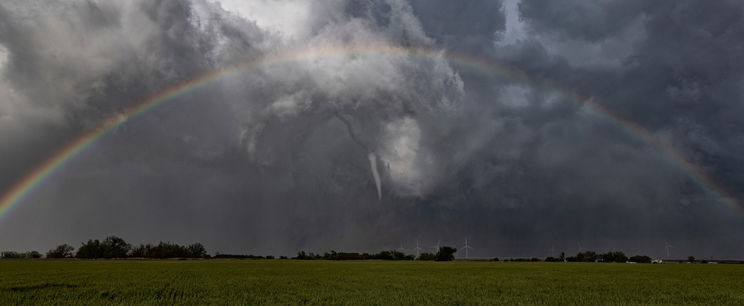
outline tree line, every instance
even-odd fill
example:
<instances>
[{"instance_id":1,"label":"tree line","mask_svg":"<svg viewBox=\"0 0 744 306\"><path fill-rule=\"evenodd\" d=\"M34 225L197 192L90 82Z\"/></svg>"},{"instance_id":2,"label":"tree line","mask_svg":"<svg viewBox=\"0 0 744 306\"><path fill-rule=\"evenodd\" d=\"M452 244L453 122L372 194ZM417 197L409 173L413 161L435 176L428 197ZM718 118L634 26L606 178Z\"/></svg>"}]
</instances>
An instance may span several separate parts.
<instances>
[{"instance_id":1,"label":"tree line","mask_svg":"<svg viewBox=\"0 0 744 306\"><path fill-rule=\"evenodd\" d=\"M652 258L645 255L637 255L630 257L626 256L622 251L612 251L600 254L593 251L578 252L575 256L566 256L564 252L558 257L549 256L544 259L545 262L596 262L619 263L631 262L640 263L652 263ZM515 260L513 259L510 261L542 261L538 258L532 258L530 259L519 259Z\"/></svg>"},{"instance_id":2,"label":"tree line","mask_svg":"<svg viewBox=\"0 0 744 306\"><path fill-rule=\"evenodd\" d=\"M109 236L102 240L95 239L83 242L77 250L68 244L62 244L50 250L45 254L45 258L76 258L85 259L140 258L164 259L169 258L207 258L230 259L274 259L274 256L266 256L235 254L222 254L218 253L214 256L210 256L204 246L200 243L185 245L167 242L161 242L155 245L151 244L142 244L134 246L117 236ZM338 252L334 250L321 254L310 252L301 251L291 259L302 260L409 260L432 261L451 261L455 259L456 248L443 246L435 253L406 254L395 250L386 250L375 253ZM653 263L652 258L644 255L626 256L622 251L614 251L603 253L599 253L592 251L578 252L575 256L567 256L562 252L558 258L550 256L542 260L535 257L529 258L508 259L504 261L587 262L595 262L622 263L626 262L645 263ZM0 253L0 259L35 259L44 257L44 255L36 251L23 252L5 251ZM695 262L694 257L690 256L688 262ZM284 256L280 256L279 259L290 259ZM497 257L491 261L500 261Z\"/></svg>"},{"instance_id":3,"label":"tree line","mask_svg":"<svg viewBox=\"0 0 744 306\"><path fill-rule=\"evenodd\" d=\"M4 252L0 252L0 258L9 259L34 259L41 258L42 254L36 251L23 252L9 251L2 251Z\"/></svg>"},{"instance_id":4,"label":"tree line","mask_svg":"<svg viewBox=\"0 0 744 306\"><path fill-rule=\"evenodd\" d=\"M134 246L117 236L110 236L102 240L95 239L83 242L76 252L75 248L67 244L60 245L48 251L45 257L50 258L110 259L115 258L151 258L155 259L176 258L209 258L206 248L200 243L196 243L188 245L183 245L167 242L161 242L156 245L148 244L142 244ZM42 258L42 254L36 251L26 252L19 252L7 251L0 253L0 258L7 259L23 259Z\"/></svg>"},{"instance_id":5,"label":"tree line","mask_svg":"<svg viewBox=\"0 0 744 306\"><path fill-rule=\"evenodd\" d=\"M48 251L45 257L52 259L72 258L87 259L143 258L161 259L172 258L202 258L231 259L274 259L274 256L266 256L235 254L222 254L218 253L214 256L210 256L204 246L200 242L188 245L183 245L167 242L161 242L156 245L150 244L142 244L134 246L117 236L109 236L102 240L94 239L83 242L77 250L69 244L62 244ZM422 253L417 256L392 250L375 253L327 252L321 255L310 252L301 251L291 259L304 260L314 260L318 259L329 260L416 260L451 261L455 259L454 254L457 249L443 245L436 253ZM0 259L30 259L43 258L42 254L36 251L24 252L5 251L0 253ZM284 256L280 256L280 259L290 259Z\"/></svg>"},{"instance_id":6,"label":"tree line","mask_svg":"<svg viewBox=\"0 0 744 306\"><path fill-rule=\"evenodd\" d=\"M434 261L451 261L455 259L454 253L456 253L457 249L449 246L443 246L435 253L422 253L417 256L393 250L379 252L374 254L366 253L355 253L330 251L330 253L327 252L322 255L309 252L300 251L297 256L291 259L306 260L411 260Z\"/></svg>"}]
</instances>

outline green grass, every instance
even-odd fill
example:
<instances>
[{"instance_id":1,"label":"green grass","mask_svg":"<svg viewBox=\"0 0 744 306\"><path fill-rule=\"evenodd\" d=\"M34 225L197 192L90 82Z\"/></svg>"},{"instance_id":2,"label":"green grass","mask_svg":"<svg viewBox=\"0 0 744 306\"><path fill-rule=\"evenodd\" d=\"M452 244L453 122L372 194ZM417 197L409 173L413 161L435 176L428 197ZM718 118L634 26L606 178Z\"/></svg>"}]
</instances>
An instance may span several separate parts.
<instances>
[{"instance_id":1,"label":"green grass","mask_svg":"<svg viewBox=\"0 0 744 306\"><path fill-rule=\"evenodd\" d=\"M88 304L92 305L139 304L167 305L172 304L230 304L239 305L274 304L370 305L459 304L502 304L506 305L529 304L574 304L597 305L659 304L672 305L689 304L744 305L744 265L635 264L451 262L447 263L362 261L350 262L274 260L125 261L29 260L0 260L0 304L42 305L47 304Z\"/></svg>"}]
</instances>

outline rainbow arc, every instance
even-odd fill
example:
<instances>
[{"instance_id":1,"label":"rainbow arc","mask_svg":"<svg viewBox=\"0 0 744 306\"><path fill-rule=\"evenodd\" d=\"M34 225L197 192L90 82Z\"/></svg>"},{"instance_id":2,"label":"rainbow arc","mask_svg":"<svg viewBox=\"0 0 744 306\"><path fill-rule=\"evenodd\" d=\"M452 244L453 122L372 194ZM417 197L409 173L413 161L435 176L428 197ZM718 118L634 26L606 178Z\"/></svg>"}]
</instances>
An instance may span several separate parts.
<instances>
[{"instance_id":1,"label":"rainbow arc","mask_svg":"<svg viewBox=\"0 0 744 306\"><path fill-rule=\"evenodd\" d=\"M45 159L11 186L0 198L0 218L40 186L69 161L119 126L174 100L178 97L217 81L245 71L287 62L334 56L350 55L371 56L417 56L436 59L445 59L451 62L486 73L502 75L527 82L558 93L568 98L582 103L642 140L670 159L708 191L730 207L740 211L739 202L702 169L690 161L679 151L640 125L592 98L586 97L543 79L533 77L516 67L489 59L454 53L448 53L433 49L376 44L372 45L335 45L315 46L295 49L249 58L229 66L212 71L174 85L102 121L93 128L74 139Z\"/></svg>"}]
</instances>

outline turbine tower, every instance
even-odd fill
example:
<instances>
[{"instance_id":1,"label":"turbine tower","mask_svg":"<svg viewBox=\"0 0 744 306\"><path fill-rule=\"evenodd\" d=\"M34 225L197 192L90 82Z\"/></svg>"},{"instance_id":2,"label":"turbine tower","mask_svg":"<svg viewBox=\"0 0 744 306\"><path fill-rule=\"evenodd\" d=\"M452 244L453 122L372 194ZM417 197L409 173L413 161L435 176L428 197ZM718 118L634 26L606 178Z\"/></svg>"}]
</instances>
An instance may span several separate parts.
<instances>
[{"instance_id":1,"label":"turbine tower","mask_svg":"<svg viewBox=\"0 0 744 306\"><path fill-rule=\"evenodd\" d=\"M416 252L416 256L419 257L421 249L423 249L419 246L419 242L417 239L416 243L416 247L414 248Z\"/></svg>"},{"instance_id":2,"label":"turbine tower","mask_svg":"<svg viewBox=\"0 0 744 306\"><path fill-rule=\"evenodd\" d=\"M665 248L667 259L671 258L670 251L671 248L673 248L672 244L671 246L665 239L664 244L665 242Z\"/></svg>"},{"instance_id":3,"label":"turbine tower","mask_svg":"<svg viewBox=\"0 0 744 306\"><path fill-rule=\"evenodd\" d=\"M399 248L397 250L402 253L405 253L405 249L406 250L403 245L403 243L401 243Z\"/></svg>"},{"instance_id":4,"label":"turbine tower","mask_svg":"<svg viewBox=\"0 0 744 306\"><path fill-rule=\"evenodd\" d=\"M435 253L439 252L440 246L440 242L438 239L436 246L434 246L434 251Z\"/></svg>"},{"instance_id":5,"label":"turbine tower","mask_svg":"<svg viewBox=\"0 0 744 306\"><path fill-rule=\"evenodd\" d=\"M469 249L473 249L472 248L468 243L468 238L465 238L465 243L463 247L463 248L465 251L465 258L468 259L469 257L469 252L468 254Z\"/></svg>"}]
</instances>

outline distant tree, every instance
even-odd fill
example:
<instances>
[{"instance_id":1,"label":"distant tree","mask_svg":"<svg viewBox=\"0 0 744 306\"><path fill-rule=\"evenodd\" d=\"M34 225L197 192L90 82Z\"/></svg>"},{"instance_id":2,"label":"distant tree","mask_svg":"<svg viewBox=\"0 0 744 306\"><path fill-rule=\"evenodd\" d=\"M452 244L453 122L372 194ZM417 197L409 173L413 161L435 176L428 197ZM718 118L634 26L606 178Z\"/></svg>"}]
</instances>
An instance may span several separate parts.
<instances>
[{"instance_id":1,"label":"distant tree","mask_svg":"<svg viewBox=\"0 0 744 306\"><path fill-rule=\"evenodd\" d=\"M601 258L595 252L591 251L587 251L585 252L581 252L577 253L575 261L582 262L594 262L599 260Z\"/></svg>"},{"instance_id":2,"label":"distant tree","mask_svg":"<svg viewBox=\"0 0 744 306\"><path fill-rule=\"evenodd\" d=\"M541 260L538 258L535 257L531 258L513 258L507 261L518 262L538 262Z\"/></svg>"},{"instance_id":3,"label":"distant tree","mask_svg":"<svg viewBox=\"0 0 744 306\"><path fill-rule=\"evenodd\" d=\"M148 245L141 244L140 245L133 248L132 249L130 253L130 257L139 258L146 258L150 257L152 246L153 245L147 244Z\"/></svg>"},{"instance_id":4,"label":"distant tree","mask_svg":"<svg viewBox=\"0 0 744 306\"><path fill-rule=\"evenodd\" d=\"M337 253L333 250L330 257L330 260L361 260L370 259L370 255L368 254L351 253L343 252Z\"/></svg>"},{"instance_id":5,"label":"distant tree","mask_svg":"<svg viewBox=\"0 0 744 306\"><path fill-rule=\"evenodd\" d=\"M630 258L629 257L629 261L639 263L651 263L652 259L648 256L640 255L636 255Z\"/></svg>"},{"instance_id":6,"label":"distant tree","mask_svg":"<svg viewBox=\"0 0 744 306\"><path fill-rule=\"evenodd\" d=\"M76 257L81 258L124 258L128 256L132 246L122 239L116 236L110 236L102 241L96 240L89 240L85 243L83 243L76 254Z\"/></svg>"},{"instance_id":7,"label":"distant tree","mask_svg":"<svg viewBox=\"0 0 744 306\"><path fill-rule=\"evenodd\" d=\"M71 246L67 244L62 244L53 249L49 250L46 255L47 258L70 258L74 256L74 247Z\"/></svg>"},{"instance_id":8,"label":"distant tree","mask_svg":"<svg viewBox=\"0 0 744 306\"><path fill-rule=\"evenodd\" d=\"M275 257L271 255L269 255L265 257L267 258L265 259L275 259Z\"/></svg>"},{"instance_id":9,"label":"distant tree","mask_svg":"<svg viewBox=\"0 0 744 306\"><path fill-rule=\"evenodd\" d=\"M560 257L559 256L560 261L566 261L566 259L565 252L561 252Z\"/></svg>"},{"instance_id":10,"label":"distant tree","mask_svg":"<svg viewBox=\"0 0 744 306\"><path fill-rule=\"evenodd\" d=\"M161 242L157 245L148 244L135 247L129 252L130 257L149 258L165 259L166 258L203 258L207 256L206 252L200 244L191 245L187 247L173 243L167 242Z\"/></svg>"},{"instance_id":11,"label":"distant tree","mask_svg":"<svg viewBox=\"0 0 744 306\"><path fill-rule=\"evenodd\" d=\"M104 258L127 258L128 254L131 249L131 245L127 243L124 239L116 236L108 236L101 244L103 250Z\"/></svg>"},{"instance_id":12,"label":"distant tree","mask_svg":"<svg viewBox=\"0 0 744 306\"><path fill-rule=\"evenodd\" d=\"M457 250L458 249L447 246L443 246L439 248L439 250L436 255L436 261L452 261L455 259L454 254Z\"/></svg>"},{"instance_id":13,"label":"distant tree","mask_svg":"<svg viewBox=\"0 0 744 306\"><path fill-rule=\"evenodd\" d=\"M694 263L695 261L695 257L691 256L688 257L688 262L690 263Z\"/></svg>"},{"instance_id":14,"label":"distant tree","mask_svg":"<svg viewBox=\"0 0 744 306\"><path fill-rule=\"evenodd\" d=\"M406 260L406 254L403 253L403 252L392 250L394 251L390 251L392 256L393 256L393 260Z\"/></svg>"},{"instance_id":15,"label":"distant tree","mask_svg":"<svg viewBox=\"0 0 744 306\"><path fill-rule=\"evenodd\" d=\"M417 260L426 261L432 261L436 260L437 257L436 254L430 253L420 253L417 259Z\"/></svg>"},{"instance_id":16,"label":"distant tree","mask_svg":"<svg viewBox=\"0 0 744 306\"><path fill-rule=\"evenodd\" d=\"M548 256L550 257L546 257L544 261L547 262L558 262L563 261L558 258L554 258L556 257Z\"/></svg>"},{"instance_id":17,"label":"distant tree","mask_svg":"<svg viewBox=\"0 0 744 306\"><path fill-rule=\"evenodd\" d=\"M212 258L221 259L267 259L266 257L258 255L254 255L248 254L247 255L243 254L222 254L218 253ZM311 258L314 259L316 258Z\"/></svg>"},{"instance_id":18,"label":"distant tree","mask_svg":"<svg viewBox=\"0 0 744 306\"><path fill-rule=\"evenodd\" d=\"M193 244L192 244L187 247L188 249L189 257L194 258L204 258L208 257L208 255L205 247L200 243L195 243Z\"/></svg>"},{"instance_id":19,"label":"distant tree","mask_svg":"<svg viewBox=\"0 0 744 306\"><path fill-rule=\"evenodd\" d=\"M76 256L78 258L102 258L104 256L100 241L96 239L97 240L89 240L81 245L78 249Z\"/></svg>"},{"instance_id":20,"label":"distant tree","mask_svg":"<svg viewBox=\"0 0 744 306\"><path fill-rule=\"evenodd\" d=\"M0 258L5 259L37 259L42 257L42 254L36 251L23 252L7 251L3 251L5 252L0 252Z\"/></svg>"},{"instance_id":21,"label":"distant tree","mask_svg":"<svg viewBox=\"0 0 744 306\"><path fill-rule=\"evenodd\" d=\"M22 258L20 254L20 253L13 251L2 251L4 252L0 252L0 258L5 259L18 259Z\"/></svg>"},{"instance_id":22,"label":"distant tree","mask_svg":"<svg viewBox=\"0 0 744 306\"><path fill-rule=\"evenodd\" d=\"M295 259L302 260L310 260L314 259L314 255L312 252L310 253L309 254L304 251L299 251L297 257L293 258Z\"/></svg>"},{"instance_id":23,"label":"distant tree","mask_svg":"<svg viewBox=\"0 0 744 306\"><path fill-rule=\"evenodd\" d=\"M382 251L378 253L373 255L372 258L373 259L384 260L393 260L395 259L395 255L394 252L396 251Z\"/></svg>"},{"instance_id":24,"label":"distant tree","mask_svg":"<svg viewBox=\"0 0 744 306\"><path fill-rule=\"evenodd\" d=\"M498 262L501 260L497 257L493 257L495 258L491 259L491 261Z\"/></svg>"},{"instance_id":25,"label":"distant tree","mask_svg":"<svg viewBox=\"0 0 744 306\"><path fill-rule=\"evenodd\" d=\"M618 251L614 252L614 262L619 263L624 263L628 261L628 257L621 251Z\"/></svg>"},{"instance_id":26,"label":"distant tree","mask_svg":"<svg viewBox=\"0 0 744 306\"><path fill-rule=\"evenodd\" d=\"M600 255L599 258L604 262L615 262L620 263L628 261L628 259L626 255L622 252L617 251L615 252L610 252Z\"/></svg>"}]
</instances>

